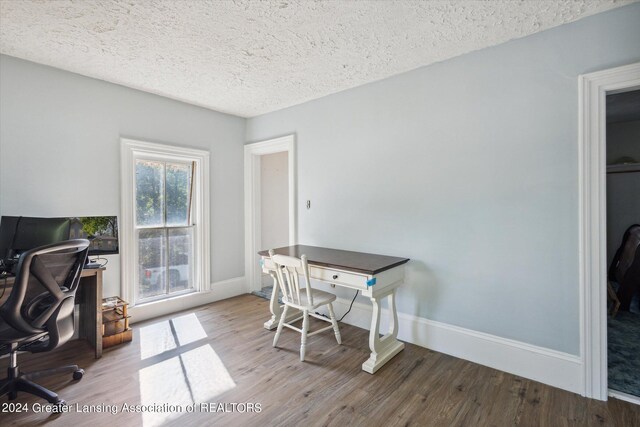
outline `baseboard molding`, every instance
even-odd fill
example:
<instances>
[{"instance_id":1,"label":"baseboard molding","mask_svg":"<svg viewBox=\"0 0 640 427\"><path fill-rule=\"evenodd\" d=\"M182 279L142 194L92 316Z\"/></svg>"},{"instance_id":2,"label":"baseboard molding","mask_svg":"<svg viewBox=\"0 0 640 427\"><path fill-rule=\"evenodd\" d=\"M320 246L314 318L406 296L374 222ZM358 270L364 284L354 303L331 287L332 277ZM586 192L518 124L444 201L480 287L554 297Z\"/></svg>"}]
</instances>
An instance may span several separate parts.
<instances>
[{"instance_id":1,"label":"baseboard molding","mask_svg":"<svg viewBox=\"0 0 640 427\"><path fill-rule=\"evenodd\" d=\"M398 313L399 330L398 339L486 366L530 379L559 388L580 394L585 394L582 380L583 372L583 364L579 356L569 354L443 323L405 314ZM369 330L370 326L372 309L370 305L356 302L343 322ZM334 304L336 315L340 318L348 309L351 301L339 297ZM381 331L386 331L388 323L389 310L383 308L381 315Z\"/></svg>"},{"instance_id":2,"label":"baseboard molding","mask_svg":"<svg viewBox=\"0 0 640 427\"><path fill-rule=\"evenodd\" d=\"M609 389L608 392L608 396L611 397L628 402L632 403L636 405L640 405L640 397L625 393Z\"/></svg>"},{"instance_id":3,"label":"baseboard molding","mask_svg":"<svg viewBox=\"0 0 640 427\"><path fill-rule=\"evenodd\" d=\"M131 317L130 323L132 324L157 317L221 300L248 293L247 283L244 276L213 283L212 282L210 291L200 292L184 295L167 300L159 301L136 306L129 309L129 313Z\"/></svg>"}]
</instances>

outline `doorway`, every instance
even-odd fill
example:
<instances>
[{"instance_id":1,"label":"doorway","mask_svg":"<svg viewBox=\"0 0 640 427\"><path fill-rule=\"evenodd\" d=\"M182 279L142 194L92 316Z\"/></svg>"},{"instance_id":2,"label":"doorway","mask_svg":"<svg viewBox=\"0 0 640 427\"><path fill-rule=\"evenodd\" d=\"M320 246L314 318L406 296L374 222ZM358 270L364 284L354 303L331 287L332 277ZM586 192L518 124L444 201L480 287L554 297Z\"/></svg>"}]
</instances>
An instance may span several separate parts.
<instances>
[{"instance_id":1,"label":"doorway","mask_svg":"<svg viewBox=\"0 0 640 427\"><path fill-rule=\"evenodd\" d=\"M261 183L260 194L260 227L261 233L259 246L261 250L289 246L288 190L288 151L260 155L260 179ZM261 281L262 289L273 285L270 275L262 272Z\"/></svg>"},{"instance_id":2,"label":"doorway","mask_svg":"<svg viewBox=\"0 0 640 427\"><path fill-rule=\"evenodd\" d=\"M245 145L245 274L248 284L249 292L261 292L263 285L272 286L271 279L263 275L259 264L260 258L256 253L261 250L296 244L296 195L294 135L287 136Z\"/></svg>"},{"instance_id":3,"label":"doorway","mask_svg":"<svg viewBox=\"0 0 640 427\"><path fill-rule=\"evenodd\" d=\"M640 398L613 390L609 390L607 342L607 324L608 320L607 305L607 266L606 179L606 101L608 95L640 89L640 62L629 65L579 76L579 245L580 321L581 360L583 365L583 383L585 396L605 401L610 396L640 404Z\"/></svg>"},{"instance_id":4,"label":"doorway","mask_svg":"<svg viewBox=\"0 0 640 427\"><path fill-rule=\"evenodd\" d=\"M640 224L640 89L606 95L606 199L607 237L608 293L607 348L608 388L616 393L623 393L640 398L640 259L636 254L640 249L638 245L638 228L634 226Z\"/></svg>"}]
</instances>

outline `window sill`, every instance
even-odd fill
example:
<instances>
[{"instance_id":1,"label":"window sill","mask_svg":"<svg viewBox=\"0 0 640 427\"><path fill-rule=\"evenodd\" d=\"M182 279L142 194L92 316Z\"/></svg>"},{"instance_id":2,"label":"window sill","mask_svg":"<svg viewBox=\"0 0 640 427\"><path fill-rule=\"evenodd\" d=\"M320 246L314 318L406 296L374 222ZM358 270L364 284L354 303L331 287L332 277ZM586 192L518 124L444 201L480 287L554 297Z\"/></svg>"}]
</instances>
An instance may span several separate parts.
<instances>
[{"instance_id":1,"label":"window sill","mask_svg":"<svg viewBox=\"0 0 640 427\"><path fill-rule=\"evenodd\" d=\"M192 291L187 293L183 293L167 298L139 303L129 309L132 324L137 322L173 313L209 303L211 291Z\"/></svg>"},{"instance_id":2,"label":"window sill","mask_svg":"<svg viewBox=\"0 0 640 427\"><path fill-rule=\"evenodd\" d=\"M153 297L146 298L146 299L140 302L136 303L136 306L142 306L155 303L160 303L186 296L196 293L201 292L194 289L190 289L177 292L173 293L167 296L165 295L161 295Z\"/></svg>"},{"instance_id":3,"label":"window sill","mask_svg":"<svg viewBox=\"0 0 640 427\"><path fill-rule=\"evenodd\" d=\"M129 308L129 314L132 316L130 322L132 324L153 318L191 309L220 300L247 293L246 280L242 277L238 277L211 284L211 290L196 291L166 299L146 302Z\"/></svg>"}]
</instances>

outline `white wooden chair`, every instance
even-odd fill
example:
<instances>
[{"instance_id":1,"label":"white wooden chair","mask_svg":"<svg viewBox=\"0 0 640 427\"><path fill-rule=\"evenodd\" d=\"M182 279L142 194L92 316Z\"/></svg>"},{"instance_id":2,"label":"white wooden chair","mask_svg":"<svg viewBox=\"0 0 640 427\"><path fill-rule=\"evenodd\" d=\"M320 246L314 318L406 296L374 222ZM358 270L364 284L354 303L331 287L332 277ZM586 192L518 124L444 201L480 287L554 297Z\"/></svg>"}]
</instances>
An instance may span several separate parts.
<instances>
[{"instance_id":1,"label":"white wooden chair","mask_svg":"<svg viewBox=\"0 0 640 427\"><path fill-rule=\"evenodd\" d=\"M307 337L333 328L337 342L341 345L341 336L333 308L332 303L336 298L334 294L311 288L308 265L306 256L302 254L301 259L289 256L275 254L273 250L269 250L269 254L276 267L276 275L279 287L283 295L284 310L281 315L273 343L275 348L284 326L301 333L300 360L304 362ZM301 319L298 317L290 323L286 321L289 306L302 312L302 330L290 324ZM309 316L332 323L331 325L313 332L309 333ZM315 310L322 305L327 305L330 319L316 314ZM300 287L299 278L301 274L305 280L305 287Z\"/></svg>"}]
</instances>

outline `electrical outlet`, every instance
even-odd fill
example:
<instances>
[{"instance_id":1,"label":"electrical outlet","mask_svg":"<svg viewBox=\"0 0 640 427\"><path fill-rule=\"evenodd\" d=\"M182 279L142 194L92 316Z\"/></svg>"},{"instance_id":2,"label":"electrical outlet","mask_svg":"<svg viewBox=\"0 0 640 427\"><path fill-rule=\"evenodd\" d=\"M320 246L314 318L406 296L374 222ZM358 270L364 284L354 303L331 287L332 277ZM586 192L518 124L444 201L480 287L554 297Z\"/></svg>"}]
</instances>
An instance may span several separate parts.
<instances>
[{"instance_id":1,"label":"electrical outlet","mask_svg":"<svg viewBox=\"0 0 640 427\"><path fill-rule=\"evenodd\" d=\"M307 209L310 209L311 205L311 201L309 200L308 199L306 205Z\"/></svg>"}]
</instances>

